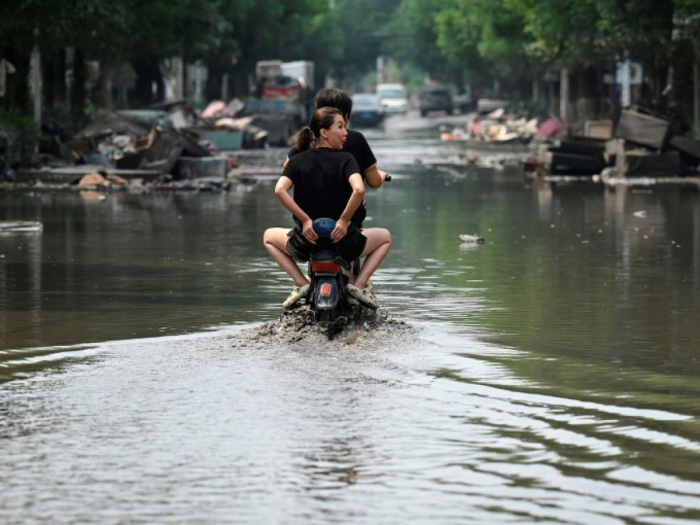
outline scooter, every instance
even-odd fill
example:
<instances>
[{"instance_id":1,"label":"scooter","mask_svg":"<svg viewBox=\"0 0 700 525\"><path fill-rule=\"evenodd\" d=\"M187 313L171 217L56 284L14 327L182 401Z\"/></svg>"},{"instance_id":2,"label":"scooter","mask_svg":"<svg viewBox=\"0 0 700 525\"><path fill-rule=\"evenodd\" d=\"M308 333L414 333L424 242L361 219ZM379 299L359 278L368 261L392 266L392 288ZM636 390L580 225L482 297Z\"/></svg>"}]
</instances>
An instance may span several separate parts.
<instances>
[{"instance_id":1,"label":"scooter","mask_svg":"<svg viewBox=\"0 0 700 525\"><path fill-rule=\"evenodd\" d=\"M306 303L313 314L315 321L326 324L330 333L336 330L341 330L349 320L361 313L363 307L358 300L346 293L346 286L350 280L351 272L356 277L360 274L361 262L359 256L351 265L340 256L337 245L331 241L330 236L336 225L336 221L329 218L320 218L313 221L313 226L318 238L311 251L309 263L309 275L311 279L310 291L306 299ZM391 175L386 175L385 182L391 181Z\"/></svg>"},{"instance_id":2,"label":"scooter","mask_svg":"<svg viewBox=\"0 0 700 525\"><path fill-rule=\"evenodd\" d=\"M360 307L359 302L348 294L345 288L350 279L351 271L356 275L359 273L360 259L355 260L352 266L340 256L337 245L331 241L330 236L336 224L335 220L327 218L320 218L313 221L313 226L318 238L312 249L309 262L309 275L311 279L310 291L307 297L307 303L314 314L315 321L325 323L337 323L342 322L357 313Z\"/></svg>"}]
</instances>

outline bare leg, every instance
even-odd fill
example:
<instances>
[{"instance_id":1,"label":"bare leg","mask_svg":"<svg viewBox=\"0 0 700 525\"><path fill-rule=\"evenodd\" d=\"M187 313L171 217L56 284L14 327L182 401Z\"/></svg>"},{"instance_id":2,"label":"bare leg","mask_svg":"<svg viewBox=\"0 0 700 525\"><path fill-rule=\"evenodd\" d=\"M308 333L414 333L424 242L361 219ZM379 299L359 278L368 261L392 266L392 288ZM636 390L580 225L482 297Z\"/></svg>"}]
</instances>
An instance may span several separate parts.
<instances>
[{"instance_id":1,"label":"bare leg","mask_svg":"<svg viewBox=\"0 0 700 525\"><path fill-rule=\"evenodd\" d=\"M265 231L263 241L265 247L275 261L295 282L296 286L303 286L309 283L308 281L300 270L295 261L287 251L286 246L288 238L287 235L290 229L278 228L270 228Z\"/></svg>"},{"instance_id":2,"label":"bare leg","mask_svg":"<svg viewBox=\"0 0 700 525\"><path fill-rule=\"evenodd\" d=\"M390 250L392 240L390 232L387 229L379 228L362 229L362 233L367 239L367 243L361 257L367 256L365 261L354 283L357 288L364 289L368 281L372 275L377 269Z\"/></svg>"}]
</instances>

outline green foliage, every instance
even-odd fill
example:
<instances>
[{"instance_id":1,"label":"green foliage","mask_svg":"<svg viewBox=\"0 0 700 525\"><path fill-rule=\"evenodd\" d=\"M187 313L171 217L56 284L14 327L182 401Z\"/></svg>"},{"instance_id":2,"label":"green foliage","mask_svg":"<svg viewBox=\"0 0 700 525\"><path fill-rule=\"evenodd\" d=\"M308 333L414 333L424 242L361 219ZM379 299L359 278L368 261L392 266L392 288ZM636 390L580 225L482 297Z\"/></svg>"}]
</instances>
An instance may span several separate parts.
<instances>
[{"instance_id":1,"label":"green foliage","mask_svg":"<svg viewBox=\"0 0 700 525\"><path fill-rule=\"evenodd\" d=\"M457 0L447 0L435 17L439 47L454 63L463 66L475 79L483 75L486 70L504 78L529 78L533 64L527 49L531 39L523 32L524 23L521 16L504 5L504 0L483 0L468 2Z\"/></svg>"},{"instance_id":2,"label":"green foliage","mask_svg":"<svg viewBox=\"0 0 700 525\"><path fill-rule=\"evenodd\" d=\"M440 62L435 53L448 60L453 67L461 69L467 79L472 80L492 75L503 80L527 79L544 67L596 67L609 70L619 57L626 55L642 60L650 68L660 70L672 57L673 42L678 39L678 29L684 29L683 34L700 41L700 0L404 0L397 12L416 35L420 56L411 57L428 70Z\"/></svg>"},{"instance_id":3,"label":"green foliage","mask_svg":"<svg viewBox=\"0 0 700 525\"><path fill-rule=\"evenodd\" d=\"M413 37L401 41L395 48L394 56L408 60L424 71L428 72L432 78L451 82L462 83L463 79L463 64L454 60L454 54L461 51L447 52L441 48L438 39L438 29L436 23L436 19L445 3L441 0L404 0L397 10L394 24ZM469 45L462 48L464 53L469 53Z\"/></svg>"},{"instance_id":4,"label":"green foliage","mask_svg":"<svg viewBox=\"0 0 700 525\"><path fill-rule=\"evenodd\" d=\"M38 129L33 119L17 112L0 112L0 130L8 136L17 137L25 136L34 139L38 138Z\"/></svg>"},{"instance_id":5,"label":"green foliage","mask_svg":"<svg viewBox=\"0 0 700 525\"><path fill-rule=\"evenodd\" d=\"M39 132L37 127L32 118L23 115L16 112L0 112L0 175L4 175L8 169L30 164L33 158L36 142L39 136Z\"/></svg>"},{"instance_id":6,"label":"green foliage","mask_svg":"<svg viewBox=\"0 0 700 525\"><path fill-rule=\"evenodd\" d=\"M569 66L589 64L598 56L600 40L600 36L597 28L600 17L595 5L595 0L504 0L504 6L523 18L524 24L524 32L532 38L532 50L546 63L559 63Z\"/></svg>"},{"instance_id":7,"label":"green foliage","mask_svg":"<svg viewBox=\"0 0 700 525\"><path fill-rule=\"evenodd\" d=\"M69 46L83 51L87 60L100 60L105 67L126 60L153 65L177 54L189 61L199 59L218 71L232 71L244 79L259 59L314 60L320 75L328 72L341 82L357 84L375 68L377 55L387 55L398 61L403 77L408 63L438 79L454 82L490 83L492 77L514 81L530 78L545 66L595 66L609 69L614 60L625 53L659 67L669 60L672 43L681 27L685 38L700 38L700 0L336 0L332 9L327 0L148 0L5 0L0 21L0 56L25 63L33 46L38 43L46 57Z\"/></svg>"},{"instance_id":8,"label":"green foliage","mask_svg":"<svg viewBox=\"0 0 700 525\"><path fill-rule=\"evenodd\" d=\"M390 49L394 49L403 37L393 22L393 15L402 0L385 0L381 3L374 0L337 0L332 15L335 23L334 30L337 36L335 61L329 66L333 76L342 82L356 84L369 72L375 70L377 56L384 54Z\"/></svg>"}]
</instances>

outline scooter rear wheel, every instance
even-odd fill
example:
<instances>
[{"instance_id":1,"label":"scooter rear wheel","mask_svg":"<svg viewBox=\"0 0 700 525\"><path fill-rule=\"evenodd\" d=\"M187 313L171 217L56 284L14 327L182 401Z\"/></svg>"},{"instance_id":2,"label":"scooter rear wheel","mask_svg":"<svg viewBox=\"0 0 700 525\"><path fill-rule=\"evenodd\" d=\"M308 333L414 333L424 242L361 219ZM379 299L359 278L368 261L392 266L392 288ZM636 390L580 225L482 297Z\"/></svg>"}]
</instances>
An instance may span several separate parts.
<instances>
[{"instance_id":1,"label":"scooter rear wheel","mask_svg":"<svg viewBox=\"0 0 700 525\"><path fill-rule=\"evenodd\" d=\"M327 323L334 321L334 312L331 310L321 310L317 311L317 318L318 322Z\"/></svg>"}]
</instances>

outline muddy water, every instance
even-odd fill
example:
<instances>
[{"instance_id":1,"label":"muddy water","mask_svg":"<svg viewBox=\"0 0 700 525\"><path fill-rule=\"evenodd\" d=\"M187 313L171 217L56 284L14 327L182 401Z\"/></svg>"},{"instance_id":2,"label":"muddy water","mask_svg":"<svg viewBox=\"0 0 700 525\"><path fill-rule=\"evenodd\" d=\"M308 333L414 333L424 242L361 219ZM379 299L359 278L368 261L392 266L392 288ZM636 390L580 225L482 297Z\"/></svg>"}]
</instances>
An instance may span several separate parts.
<instances>
[{"instance_id":1,"label":"muddy water","mask_svg":"<svg viewBox=\"0 0 700 525\"><path fill-rule=\"evenodd\" d=\"M499 166L459 168L442 163L464 152L459 145L438 143L435 131L410 132L411 122L395 120L387 131L368 133L381 164L395 175L390 187L369 194L370 225L387 225L394 234L394 248L375 279L383 310L381 319L365 319L331 342L311 327L277 320L289 283L270 264L258 240L265 227L289 223L267 184L225 194L109 195L103 200L70 194L0 194L0 219L42 220L43 235L0 237L0 452L0 519L5 523L129 523L133 522L252 523L687 523L700 519L700 265L700 197L694 192L648 188L609 190L583 185L528 185L502 152L505 169L481 151L479 164ZM487 239L483 246L459 246L457 235L476 232Z\"/></svg>"}]
</instances>

